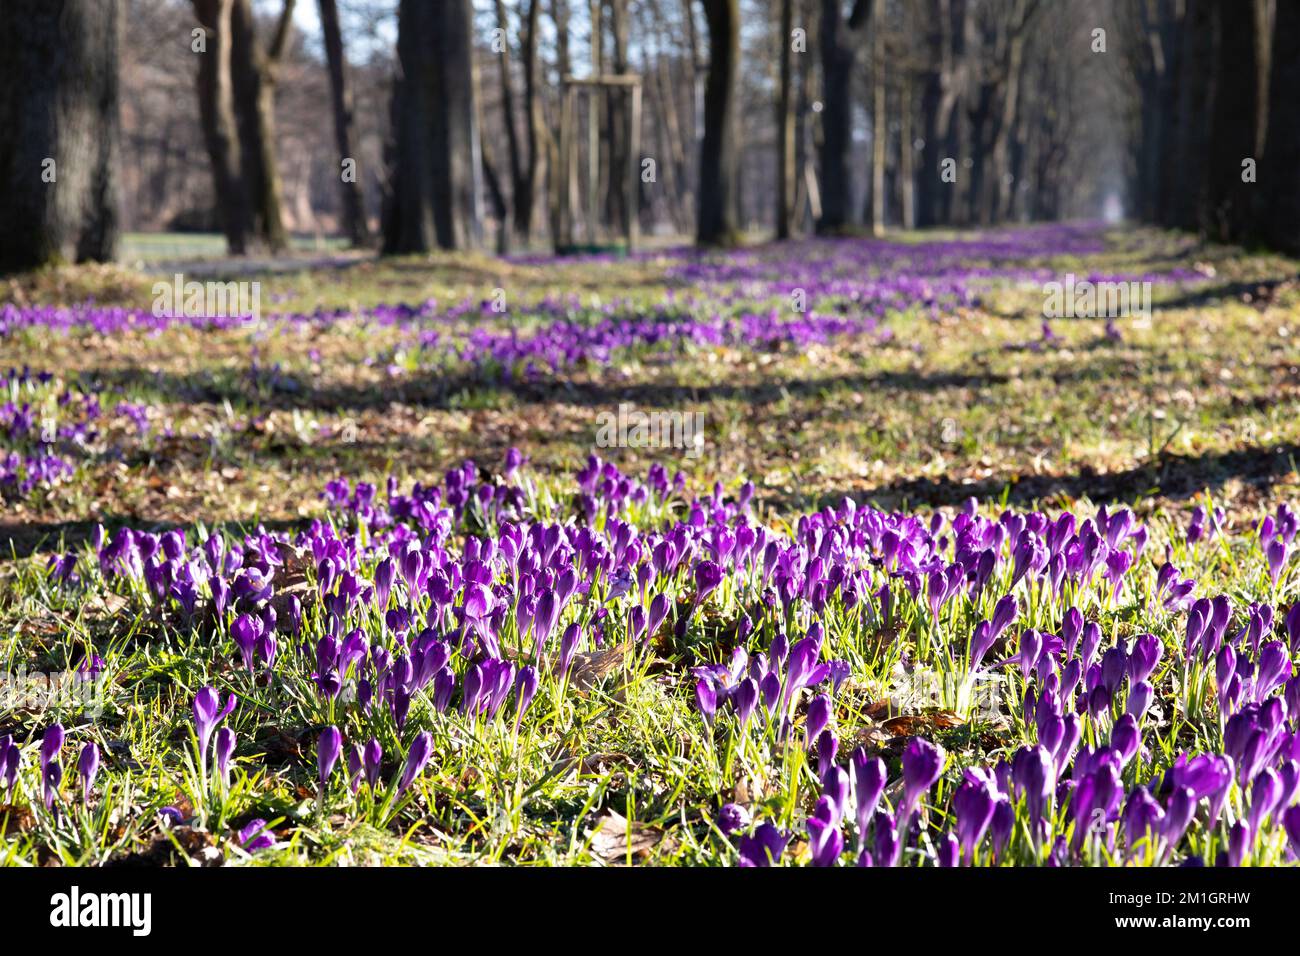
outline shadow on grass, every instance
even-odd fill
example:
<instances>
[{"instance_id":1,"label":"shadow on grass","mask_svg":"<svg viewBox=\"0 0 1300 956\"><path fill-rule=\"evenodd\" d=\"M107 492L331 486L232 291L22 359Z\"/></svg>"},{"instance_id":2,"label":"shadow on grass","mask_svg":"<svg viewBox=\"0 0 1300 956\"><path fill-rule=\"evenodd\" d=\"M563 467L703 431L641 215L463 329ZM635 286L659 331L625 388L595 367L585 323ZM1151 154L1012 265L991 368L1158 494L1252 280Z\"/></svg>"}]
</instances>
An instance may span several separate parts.
<instances>
[{"instance_id":1,"label":"shadow on grass","mask_svg":"<svg viewBox=\"0 0 1300 956\"><path fill-rule=\"evenodd\" d=\"M1296 470L1300 444L1289 443L1267 447L1255 446L1239 450L1193 455L1164 454L1154 459L1120 471L1101 473L1086 465L1068 474L1031 476L1013 481L1001 476L969 482L953 478L903 478L875 487L823 494L810 501L792 495L773 504L814 509L837 505L847 495L881 508L903 510L911 508L957 505L972 497L984 504L1001 501L1005 493L1007 504L1022 508L1039 505L1059 507L1084 496L1095 503L1135 501L1140 498L1156 496L1184 501L1208 489L1213 493L1231 479L1264 489Z\"/></svg>"}]
</instances>

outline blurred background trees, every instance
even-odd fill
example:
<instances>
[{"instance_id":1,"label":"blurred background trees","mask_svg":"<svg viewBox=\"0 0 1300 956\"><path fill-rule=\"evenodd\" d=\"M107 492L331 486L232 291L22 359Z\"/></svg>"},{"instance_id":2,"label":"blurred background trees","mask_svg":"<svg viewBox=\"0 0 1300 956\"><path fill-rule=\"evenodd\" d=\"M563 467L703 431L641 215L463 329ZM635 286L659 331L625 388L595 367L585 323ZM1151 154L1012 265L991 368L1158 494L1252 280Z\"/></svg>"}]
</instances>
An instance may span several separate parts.
<instances>
[{"instance_id":1,"label":"blurred background trees","mask_svg":"<svg viewBox=\"0 0 1300 956\"><path fill-rule=\"evenodd\" d=\"M890 228L987 226L1008 221L1119 216L1300 253L1300 4L1281 0L528 0L11 0L0 15L0 171L9 187L0 197L0 261L10 270L52 261L112 257L118 231L221 231L231 254L280 251L292 235L341 238L394 253L480 246L503 251L547 248L567 221L585 246L619 243L634 222L646 236L727 245L750 237L879 233ZM630 100L618 85L584 89L572 102L570 160L560 169L565 79L640 78L640 157L629 156ZM58 183L41 182L41 162L55 159Z\"/></svg>"}]
</instances>

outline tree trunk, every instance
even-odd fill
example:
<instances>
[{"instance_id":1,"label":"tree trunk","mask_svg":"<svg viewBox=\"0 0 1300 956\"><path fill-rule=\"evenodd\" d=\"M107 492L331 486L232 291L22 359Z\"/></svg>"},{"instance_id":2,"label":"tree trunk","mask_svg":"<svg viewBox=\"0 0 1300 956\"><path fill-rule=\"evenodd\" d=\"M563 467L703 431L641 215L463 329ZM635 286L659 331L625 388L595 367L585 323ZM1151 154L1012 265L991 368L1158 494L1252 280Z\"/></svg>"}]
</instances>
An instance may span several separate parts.
<instances>
[{"instance_id":1,"label":"tree trunk","mask_svg":"<svg viewBox=\"0 0 1300 956\"><path fill-rule=\"evenodd\" d=\"M1019 108L1024 55L1025 34L1032 11L1029 0L1015 0L1010 23L1003 82L1001 112L998 118L992 153L992 206L985 220L992 221L1009 217L1011 200L1014 190L1014 181L1010 166L1010 143Z\"/></svg>"},{"instance_id":2,"label":"tree trunk","mask_svg":"<svg viewBox=\"0 0 1300 956\"><path fill-rule=\"evenodd\" d=\"M856 0L847 23L843 18L840 0L822 0L821 39L823 81L821 124L822 128L822 145L820 153L820 188L822 212L818 225L819 233L835 233L848 227L853 222L852 153L852 80L856 51L854 46L857 30L871 18L871 0Z\"/></svg>"},{"instance_id":3,"label":"tree trunk","mask_svg":"<svg viewBox=\"0 0 1300 956\"><path fill-rule=\"evenodd\" d=\"M533 213L537 198L538 185L542 178L542 154L540 143L545 133L542 115L541 99L538 93L539 75L538 41L541 0L529 0L525 21L525 31L522 41L522 56L525 87L524 92L524 115L526 126L526 149L524 175L518 184L515 211L516 230L526 242L531 238Z\"/></svg>"},{"instance_id":4,"label":"tree trunk","mask_svg":"<svg viewBox=\"0 0 1300 956\"><path fill-rule=\"evenodd\" d=\"M557 245L567 241L570 237L566 235L566 219L577 206L577 196L570 191L572 184L568 169L560 169L560 152L557 136L548 136L548 167L550 171L550 182L548 197L552 242ZM571 73L569 11L567 0L551 0L550 15L555 27L556 39L556 69L561 81ZM562 111L566 108L562 95L557 110ZM559 126L558 118L555 127Z\"/></svg>"},{"instance_id":5,"label":"tree trunk","mask_svg":"<svg viewBox=\"0 0 1300 956\"><path fill-rule=\"evenodd\" d=\"M873 101L872 120L872 165L871 226L873 236L881 236L884 232L886 209L885 166L888 132L883 9L882 3L877 9L871 26L873 43L871 68Z\"/></svg>"},{"instance_id":6,"label":"tree trunk","mask_svg":"<svg viewBox=\"0 0 1300 956\"><path fill-rule=\"evenodd\" d=\"M336 0L318 0L323 39L328 62L336 144L341 162L350 159L356 161L352 149L353 108L350 88L347 82L345 54L340 27ZM340 173L343 227L350 244L354 246L363 246L368 242L369 234L365 216L362 186L356 175L355 166L350 180Z\"/></svg>"},{"instance_id":7,"label":"tree trunk","mask_svg":"<svg viewBox=\"0 0 1300 956\"><path fill-rule=\"evenodd\" d=\"M1189 230L1197 228L1204 189L1209 130L1208 114L1213 108L1215 89L1212 67L1214 52L1212 0L1188 0L1185 14L1177 100L1175 147L1178 161L1170 171L1174 184L1171 201L1167 213L1166 224Z\"/></svg>"},{"instance_id":8,"label":"tree trunk","mask_svg":"<svg viewBox=\"0 0 1300 956\"><path fill-rule=\"evenodd\" d=\"M383 250L387 253L427 252L433 248L460 249L477 245L481 236L481 159L476 117L473 66L473 12L470 0L448 0L434 5L422 0L400 0L397 52L402 72L393 94L394 148L391 191L386 206Z\"/></svg>"},{"instance_id":9,"label":"tree trunk","mask_svg":"<svg viewBox=\"0 0 1300 956\"><path fill-rule=\"evenodd\" d=\"M502 36L503 47L496 55L498 63L502 102L503 124L505 128L507 143L507 155L514 210L513 225L508 218L501 221L501 241L497 248L507 252L511 246L510 230L519 231L521 188L524 177L524 168L517 128L514 94L511 73L511 58L509 38L509 20L504 0L495 0L495 10L498 28Z\"/></svg>"},{"instance_id":10,"label":"tree trunk","mask_svg":"<svg viewBox=\"0 0 1300 956\"><path fill-rule=\"evenodd\" d=\"M779 64L779 91L776 115L777 131L777 200L776 233L778 239L788 239L792 234L793 207L795 191L795 119L793 97L793 67L792 40L794 0L780 0L780 31L777 38L780 45Z\"/></svg>"},{"instance_id":11,"label":"tree trunk","mask_svg":"<svg viewBox=\"0 0 1300 956\"><path fill-rule=\"evenodd\" d=\"M904 68L900 85L900 136L899 172L902 225L905 230L915 229L915 202L914 189L915 183L913 133L913 86L910 68Z\"/></svg>"},{"instance_id":12,"label":"tree trunk","mask_svg":"<svg viewBox=\"0 0 1300 956\"><path fill-rule=\"evenodd\" d=\"M1300 255L1300 3L1282 2L1277 5L1269 96L1268 134L1260 169L1262 207L1259 218L1261 237L1269 244L1293 256Z\"/></svg>"},{"instance_id":13,"label":"tree trunk","mask_svg":"<svg viewBox=\"0 0 1300 956\"><path fill-rule=\"evenodd\" d=\"M286 0L269 50L263 50L258 40L250 0L234 0L232 19L231 73L241 149L242 178L250 192L254 231L258 239L276 253L288 245L282 217L282 184L278 169L274 123L274 92L277 68L288 36L295 0Z\"/></svg>"},{"instance_id":14,"label":"tree trunk","mask_svg":"<svg viewBox=\"0 0 1300 956\"><path fill-rule=\"evenodd\" d=\"M735 127L736 88L739 52L739 0L702 0L709 32L709 61L704 104L704 135L701 147L699 206L696 241L705 245L731 245L738 241L735 195L737 160Z\"/></svg>"},{"instance_id":15,"label":"tree trunk","mask_svg":"<svg viewBox=\"0 0 1300 956\"><path fill-rule=\"evenodd\" d=\"M1240 237L1247 228L1253 190L1257 184L1243 182L1243 159L1256 158L1257 127L1257 75L1255 67L1257 22L1248 9L1243 9L1240 0L1216 0L1218 48L1214 69L1217 87L1212 119L1205 199L1201 215L1201 226L1206 233L1221 241L1231 241Z\"/></svg>"},{"instance_id":16,"label":"tree trunk","mask_svg":"<svg viewBox=\"0 0 1300 956\"><path fill-rule=\"evenodd\" d=\"M120 131L118 62L120 9L118 0L8 0L0 19L0 155L0 272L20 271L62 261L106 261L114 258L118 239L117 173Z\"/></svg>"},{"instance_id":17,"label":"tree trunk","mask_svg":"<svg viewBox=\"0 0 1300 956\"><path fill-rule=\"evenodd\" d=\"M627 207L627 191L624 186L630 159L628 135L629 91L620 89L606 91L606 119L608 150L608 185L605 190L608 221L613 231L624 236L629 232L631 211ZM612 74L624 75L629 72L629 29L628 0L606 0L608 6L610 33L613 43Z\"/></svg>"}]
</instances>

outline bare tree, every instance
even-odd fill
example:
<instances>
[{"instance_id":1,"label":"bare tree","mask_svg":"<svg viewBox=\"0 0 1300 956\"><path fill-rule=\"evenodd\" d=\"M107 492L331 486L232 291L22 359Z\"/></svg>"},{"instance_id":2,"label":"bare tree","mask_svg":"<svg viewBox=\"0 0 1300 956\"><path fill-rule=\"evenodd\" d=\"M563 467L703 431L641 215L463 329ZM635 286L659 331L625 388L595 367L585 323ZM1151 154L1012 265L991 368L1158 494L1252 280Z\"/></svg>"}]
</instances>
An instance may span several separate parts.
<instances>
[{"instance_id":1,"label":"bare tree","mask_svg":"<svg viewBox=\"0 0 1300 956\"><path fill-rule=\"evenodd\" d=\"M70 0L57 4L42 0L9 0L0 16L0 168L0 272L17 271L58 262L105 261L114 257L118 240L117 169L120 133L118 64L120 11L119 0Z\"/></svg>"},{"instance_id":2,"label":"bare tree","mask_svg":"<svg viewBox=\"0 0 1300 956\"><path fill-rule=\"evenodd\" d=\"M394 150L390 193L386 201L383 248L386 253L427 252L435 246L454 250L475 245L481 240L480 149L473 68L473 10L470 0L447 0L433 5L421 0L401 0L399 11L398 51L401 73L393 95Z\"/></svg>"},{"instance_id":3,"label":"bare tree","mask_svg":"<svg viewBox=\"0 0 1300 956\"><path fill-rule=\"evenodd\" d=\"M346 60L336 0L318 0L323 41L327 58L336 141L341 164L356 159L352 146L353 130L353 107L350 87L346 73ZM352 246L363 246L368 242L369 232L365 218L362 188L354 167L351 171L341 170L340 179L344 231Z\"/></svg>"},{"instance_id":4,"label":"bare tree","mask_svg":"<svg viewBox=\"0 0 1300 956\"><path fill-rule=\"evenodd\" d=\"M861 30L871 20L872 0L854 0L848 19L843 18L842 0L822 0L821 41L823 82L821 122L822 142L820 153L820 184L822 215L818 225L818 232L835 233L851 225L853 213L853 196L851 166L853 106L852 85L857 43Z\"/></svg>"},{"instance_id":5,"label":"bare tree","mask_svg":"<svg viewBox=\"0 0 1300 956\"><path fill-rule=\"evenodd\" d=\"M740 240L736 216L736 182L738 154L736 128L736 89L739 55L739 0L702 0L708 27L709 62L704 101L704 136L701 144L699 208L696 240L703 245L730 245Z\"/></svg>"},{"instance_id":6,"label":"bare tree","mask_svg":"<svg viewBox=\"0 0 1300 956\"><path fill-rule=\"evenodd\" d=\"M1300 255L1300 3L1282 2L1277 5L1269 96L1269 112L1266 143L1260 165L1262 186L1259 212L1260 236L1270 244L1292 255Z\"/></svg>"},{"instance_id":7,"label":"bare tree","mask_svg":"<svg viewBox=\"0 0 1300 956\"><path fill-rule=\"evenodd\" d=\"M796 187L796 124L794 106L792 39L795 0L780 0L780 30L777 39L780 46L779 61L779 89L776 114L777 130L777 208L776 233L778 240L791 237Z\"/></svg>"}]
</instances>

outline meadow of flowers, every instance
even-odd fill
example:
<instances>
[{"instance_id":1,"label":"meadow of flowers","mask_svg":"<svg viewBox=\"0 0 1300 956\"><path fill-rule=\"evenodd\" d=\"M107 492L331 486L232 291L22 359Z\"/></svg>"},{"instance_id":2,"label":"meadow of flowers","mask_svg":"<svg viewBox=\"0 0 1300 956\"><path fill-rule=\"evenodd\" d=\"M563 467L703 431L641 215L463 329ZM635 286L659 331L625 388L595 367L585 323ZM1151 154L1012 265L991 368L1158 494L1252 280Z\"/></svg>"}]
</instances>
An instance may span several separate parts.
<instances>
[{"instance_id":1,"label":"meadow of flowers","mask_svg":"<svg viewBox=\"0 0 1300 956\"><path fill-rule=\"evenodd\" d=\"M6 562L0 585L8 673L0 715L0 861L11 863L647 863L740 866L1255 866L1293 863L1300 852L1300 513L1276 490L1244 500L1218 478L1188 495L1032 500L1000 494L886 506L850 490L791 505L757 463L731 471L716 457L686 472L668 449L633 467L618 450L567 443L568 469L533 460L544 444L484 442L474 460L367 459L350 471L310 462L295 516L249 506L235 522L197 510L175 520L98 510L59 525L40 516L111 468L156 476L178 441L210 442L180 410L185 394L128 387L101 364L45 374L17 364L1 383L0 496L46 532ZM482 394L538 379L604 381L616 396L621 368L666 355L691 374L723 359L783 373L826 344L864 364L930 348L929 336L979 336L1008 290L1058 274L1035 253L1078 258L1088 275L1146 275L1178 292L1204 284L1205 274L1088 260L1106 247L1097 228L1054 227L930 243L810 243L795 261L763 248L709 259L682 252L593 268L660 268L676 282L650 300L540 294L513 316L459 290L417 306L370 305L273 314L255 327L153 318L121 306L2 307L0 344L29 362L32 342L74 342L88 351L129 343L227 342L281 352L245 365L211 404L252 423L300 409L313 397L304 368L327 368L334 335L361 347L370 368L394 381L421 374L471 374ZM989 349L998 362L1069 362L1082 348L1122 348L1093 321L1044 350ZM295 450L246 447L240 469L267 475ZM1039 320L1025 318L1007 335L1039 342ZM803 291L809 311L788 308Z\"/></svg>"}]
</instances>

